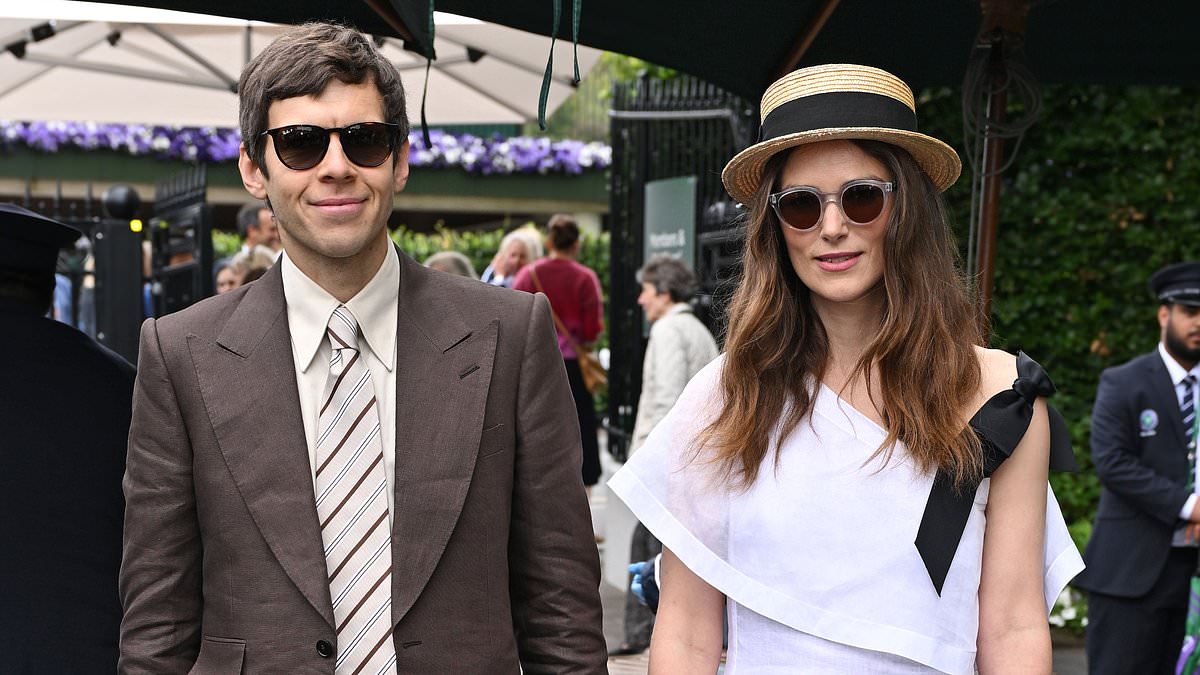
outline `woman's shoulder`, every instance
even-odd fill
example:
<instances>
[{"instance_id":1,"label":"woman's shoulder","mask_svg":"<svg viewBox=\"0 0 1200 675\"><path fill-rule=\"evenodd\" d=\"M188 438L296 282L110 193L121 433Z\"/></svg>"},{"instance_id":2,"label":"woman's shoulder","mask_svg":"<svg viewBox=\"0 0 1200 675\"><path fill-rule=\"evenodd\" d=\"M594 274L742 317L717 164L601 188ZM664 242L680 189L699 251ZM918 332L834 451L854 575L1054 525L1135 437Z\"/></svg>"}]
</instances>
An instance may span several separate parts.
<instances>
[{"instance_id":1,"label":"woman's shoulder","mask_svg":"<svg viewBox=\"0 0 1200 675\"><path fill-rule=\"evenodd\" d=\"M979 393L979 398L983 401L989 400L1004 392L1012 392L1031 403L1038 397L1050 396L1056 391L1048 372L1035 360L1023 352L1013 354L1003 350L980 347L974 347L979 362L981 375Z\"/></svg>"},{"instance_id":2,"label":"woman's shoulder","mask_svg":"<svg viewBox=\"0 0 1200 675\"><path fill-rule=\"evenodd\" d=\"M1030 424L1039 398L1052 396L1056 390L1052 381L1041 365L1022 351L1015 355L1001 350L976 348L981 370L980 402L970 420L970 424L982 438L1006 456L1014 450ZM1070 435L1064 419L1051 405L1045 405L1050 435L1050 468L1058 470L1075 470L1070 444Z\"/></svg>"},{"instance_id":3,"label":"woman's shoulder","mask_svg":"<svg viewBox=\"0 0 1200 675\"><path fill-rule=\"evenodd\" d=\"M974 350L980 367L980 384L977 403L981 404L999 393L1012 388L1014 383L1018 376L1017 361L1017 356L1003 350L976 346Z\"/></svg>"}]
</instances>

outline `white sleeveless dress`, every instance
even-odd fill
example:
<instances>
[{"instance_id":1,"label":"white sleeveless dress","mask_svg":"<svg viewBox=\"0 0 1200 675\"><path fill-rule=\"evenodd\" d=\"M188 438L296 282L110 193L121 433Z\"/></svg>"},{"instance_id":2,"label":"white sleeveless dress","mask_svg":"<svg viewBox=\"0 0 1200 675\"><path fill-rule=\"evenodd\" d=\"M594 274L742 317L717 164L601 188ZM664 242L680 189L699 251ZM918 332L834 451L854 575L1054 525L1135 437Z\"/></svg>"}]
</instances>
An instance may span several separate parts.
<instances>
[{"instance_id":1,"label":"white sleeveless dress","mask_svg":"<svg viewBox=\"0 0 1200 675\"><path fill-rule=\"evenodd\" d=\"M899 446L886 464L871 458L887 433L822 385L817 388L813 413L781 444L777 470L766 460L755 483L745 492L730 492L713 479L713 465L692 460L691 439L715 415L722 356L696 375L667 417L657 426L639 452L610 480L609 487L687 567L726 596L729 631L727 675L768 675L800 673L974 673L982 547L990 478L981 482L939 592L915 543L935 477L917 470ZM1084 567L1070 536L1048 484L1043 588L1048 611L1066 584Z\"/></svg>"}]
</instances>

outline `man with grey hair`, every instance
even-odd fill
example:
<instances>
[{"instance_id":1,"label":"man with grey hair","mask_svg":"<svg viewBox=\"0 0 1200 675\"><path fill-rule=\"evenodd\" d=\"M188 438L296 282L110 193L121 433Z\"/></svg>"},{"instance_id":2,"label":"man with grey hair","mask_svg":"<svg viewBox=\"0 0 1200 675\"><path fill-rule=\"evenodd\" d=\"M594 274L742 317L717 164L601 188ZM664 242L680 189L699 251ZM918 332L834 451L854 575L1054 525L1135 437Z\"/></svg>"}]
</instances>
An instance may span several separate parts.
<instances>
[{"instance_id":1,"label":"man with grey hair","mask_svg":"<svg viewBox=\"0 0 1200 675\"><path fill-rule=\"evenodd\" d=\"M673 256L659 255L648 260L636 274L642 290L637 300L651 326L644 359L642 385L630 449L631 455L644 443L654 426L664 418L693 376L719 355L712 333L693 314L689 301L696 291L696 275L681 261ZM640 653L648 647L653 626L653 615L631 592L627 592L624 624L626 641L612 652L616 655ZM638 524L631 541L630 562L637 563L655 557L663 548L644 525Z\"/></svg>"},{"instance_id":2,"label":"man with grey hair","mask_svg":"<svg viewBox=\"0 0 1200 675\"><path fill-rule=\"evenodd\" d=\"M426 267L472 279L476 278L475 270L469 258L462 252L447 250L437 252L428 257L424 263Z\"/></svg>"},{"instance_id":3,"label":"man with grey hair","mask_svg":"<svg viewBox=\"0 0 1200 675\"><path fill-rule=\"evenodd\" d=\"M459 673L598 674L606 671L598 589L599 567L581 476L580 439L547 300L427 269L398 251L387 235L393 200L408 180L408 123L399 73L368 38L342 25L312 23L287 30L245 67L238 89L243 144L238 165L245 188L272 207L285 253L259 280L143 325L124 488L127 504L120 588L124 609L120 645L122 673Z\"/></svg>"},{"instance_id":4,"label":"man with grey hair","mask_svg":"<svg viewBox=\"0 0 1200 675\"><path fill-rule=\"evenodd\" d=\"M259 201L247 203L240 208L237 217L238 230L243 242L242 251L247 252L252 250L257 246L264 246L275 252L281 251L281 242L278 228L273 215L266 203Z\"/></svg>"}]
</instances>

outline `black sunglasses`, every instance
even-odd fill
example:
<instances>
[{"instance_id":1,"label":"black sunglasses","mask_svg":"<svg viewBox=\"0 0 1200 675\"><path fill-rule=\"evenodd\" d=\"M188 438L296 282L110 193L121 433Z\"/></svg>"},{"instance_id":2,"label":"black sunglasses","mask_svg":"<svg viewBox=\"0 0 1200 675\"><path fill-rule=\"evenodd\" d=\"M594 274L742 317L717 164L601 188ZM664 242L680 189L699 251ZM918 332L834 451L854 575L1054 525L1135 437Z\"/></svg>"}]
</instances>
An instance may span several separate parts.
<instances>
[{"instance_id":1,"label":"black sunglasses","mask_svg":"<svg viewBox=\"0 0 1200 675\"><path fill-rule=\"evenodd\" d=\"M825 204L832 200L837 203L843 215L849 222L860 225L871 223L881 215L890 196L896 189L895 183L869 179L861 179L846 183L838 192L832 193L821 192L811 187L795 187L770 195L768 200L781 222L791 228L803 232L808 232L819 226L823 217Z\"/></svg>"},{"instance_id":2,"label":"black sunglasses","mask_svg":"<svg viewBox=\"0 0 1200 675\"><path fill-rule=\"evenodd\" d=\"M325 128L315 125L301 124L279 127L262 132L260 136L271 136L277 157L288 168L294 170L307 170L319 164L325 156L330 142L330 134L337 131L343 152L352 163L367 168L381 166L396 148L400 125L386 122L361 122L338 128Z\"/></svg>"}]
</instances>

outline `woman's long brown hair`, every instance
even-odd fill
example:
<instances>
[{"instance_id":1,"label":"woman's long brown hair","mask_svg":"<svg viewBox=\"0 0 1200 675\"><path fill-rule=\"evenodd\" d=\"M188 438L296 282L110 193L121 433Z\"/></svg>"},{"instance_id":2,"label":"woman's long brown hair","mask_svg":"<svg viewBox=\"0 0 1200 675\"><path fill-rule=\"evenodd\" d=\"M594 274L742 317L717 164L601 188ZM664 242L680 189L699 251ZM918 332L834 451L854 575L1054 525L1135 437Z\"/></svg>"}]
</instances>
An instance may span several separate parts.
<instances>
[{"instance_id":1,"label":"woman's long brown hair","mask_svg":"<svg viewBox=\"0 0 1200 675\"><path fill-rule=\"evenodd\" d=\"M913 461L923 471L947 470L959 487L982 475L980 443L964 422L963 411L977 395L982 377L974 346L982 343L982 332L962 274L944 200L908 152L880 141L853 141L858 147L887 167L898 184L885 237L883 288L886 301L877 331L849 377L864 376L870 392L873 367L877 368L882 401L878 401L888 434L876 453L888 461L897 440L903 443ZM814 387L824 376L829 354L828 336L812 305L808 291L792 268L778 220L766 199L777 186L788 152L770 158L747 217L742 276L730 305L725 359L721 376L722 409L698 437L696 446L723 469L726 480L737 489L753 484L774 440L784 440L812 412Z\"/></svg>"}]
</instances>

